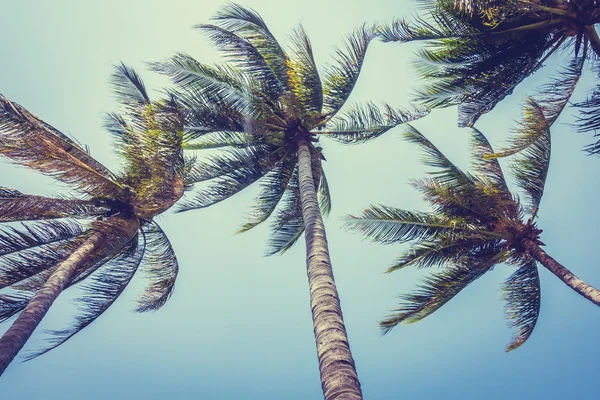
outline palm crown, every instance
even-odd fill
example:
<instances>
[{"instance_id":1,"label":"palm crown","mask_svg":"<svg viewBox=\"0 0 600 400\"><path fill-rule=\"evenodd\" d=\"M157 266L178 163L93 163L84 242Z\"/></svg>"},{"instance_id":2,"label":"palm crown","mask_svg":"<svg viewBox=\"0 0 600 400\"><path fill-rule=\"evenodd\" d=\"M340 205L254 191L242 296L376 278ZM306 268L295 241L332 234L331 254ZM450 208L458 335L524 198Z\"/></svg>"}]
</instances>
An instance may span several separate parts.
<instances>
[{"instance_id":1,"label":"palm crown","mask_svg":"<svg viewBox=\"0 0 600 400\"><path fill-rule=\"evenodd\" d=\"M513 89L526 78L539 69L552 54L569 54L568 59L558 74L539 90L536 100L540 107L544 108L551 124L568 103L588 60L594 61L600 53L600 41L594 27L600 20L600 10L594 1L465 1L439 0L428 2L431 20L420 19L414 24L401 19L380 30L384 41L405 41L423 40L428 41L428 47L420 51L419 69L423 77L430 79L432 83L416 92L416 99L431 107L455 105L459 106L459 126L472 126L480 116L494 108L496 104L512 93ZM597 129L598 104L596 95L578 105L582 107L581 131L592 131ZM590 151L597 152L600 148L598 143L589 146Z\"/></svg>"},{"instance_id":2,"label":"palm crown","mask_svg":"<svg viewBox=\"0 0 600 400\"><path fill-rule=\"evenodd\" d=\"M94 159L74 141L4 97L0 97L0 153L15 162L56 178L80 194L72 198L55 198L26 195L12 189L0 188L0 222L34 221L23 224L21 228L6 226L0 230L0 287L5 293L0 296L0 321L4 321L24 310L34 297L44 287L60 265L97 232L105 233L105 241L77 269L65 286L69 287L84 282L84 295L79 299L80 311L69 328L55 332L48 347L30 356L35 357L60 345L100 316L120 295L138 270L145 272L150 283L139 300L137 311L157 310L171 295L178 270L177 260L167 237L157 224L152 221L153 217L171 207L183 194L185 165L181 147L183 135L179 113L173 100L151 102L139 76L127 66L119 65L113 76L113 88L124 109L124 113L107 115L107 128L116 138L118 151L124 161L123 171L116 175Z\"/></svg>"},{"instance_id":3,"label":"palm crown","mask_svg":"<svg viewBox=\"0 0 600 400\"><path fill-rule=\"evenodd\" d=\"M273 235L268 245L267 254L285 251L296 242L304 230L298 188L298 147L301 142L307 143L311 154L313 179L323 213L327 213L331 206L327 182L321 163L324 158L318 137L325 136L347 143L361 142L377 137L396 125L420 116L422 112L395 111L388 107L382 112L372 104L352 108L343 116L335 116L348 98L358 78L368 45L374 36L371 29L363 26L349 37L343 50L338 49L335 63L319 74L313 55L311 43L301 26L291 35L291 51L286 51L277 41L259 15L253 11L234 4L226 7L214 18L216 25L197 25L225 53L228 63L215 66L204 65L186 54L177 54L168 61L153 64L157 70L172 77L177 87L176 96L185 109L187 141L185 148L190 150L219 149L218 153L202 163L191 174L195 182L209 181L208 188L181 204L180 210L206 207L229 197L257 181L261 182L261 190L249 220L240 230L245 231L264 221L277 209L272 229Z\"/></svg>"},{"instance_id":4,"label":"palm crown","mask_svg":"<svg viewBox=\"0 0 600 400\"><path fill-rule=\"evenodd\" d=\"M433 208L433 212L413 212L382 206L372 206L359 215L350 217L346 225L380 243L414 242L413 246L389 268L389 272L409 266L421 268L436 266L443 267L443 272L431 274L416 293L402 296L404 303L390 316L380 323L386 333L401 322L415 322L435 312L468 285L499 264L507 263L517 268L503 286L507 308L507 316L518 332L506 351L515 349L525 342L534 329L540 310L540 285L537 267L539 261L581 294L586 295L569 283L567 279L578 279L571 274L566 280L560 274L567 270L563 266L547 265L550 258L540 249L539 230L535 222L544 188L550 157L550 136L548 128L537 135L538 139L517 158L513 166L513 174L517 185L525 191L526 199L523 203L510 193L502 170L497 160L483 155L494 153L489 143L479 131L473 129L474 165L475 175L460 170L418 131L410 127L405 135L407 139L423 148L426 155L425 164L440 169L429 178L414 181L413 185L423 194L424 198ZM539 121L530 121L530 129L544 125ZM597 304L600 298L585 296ZM588 284L585 290L594 291Z\"/></svg>"}]
</instances>

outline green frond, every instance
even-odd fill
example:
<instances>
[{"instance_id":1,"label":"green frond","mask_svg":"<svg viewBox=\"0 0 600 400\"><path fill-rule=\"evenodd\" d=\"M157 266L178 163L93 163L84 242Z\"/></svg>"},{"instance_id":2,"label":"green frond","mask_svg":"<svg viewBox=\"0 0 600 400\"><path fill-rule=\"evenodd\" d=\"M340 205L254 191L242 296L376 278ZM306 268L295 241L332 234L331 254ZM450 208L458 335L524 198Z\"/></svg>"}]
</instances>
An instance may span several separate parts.
<instances>
[{"instance_id":1,"label":"green frond","mask_svg":"<svg viewBox=\"0 0 600 400\"><path fill-rule=\"evenodd\" d=\"M110 82L112 90L121 104L135 107L150 104L150 100L143 82L139 75L131 68L122 63L114 66L115 71L112 73Z\"/></svg>"},{"instance_id":2,"label":"green frond","mask_svg":"<svg viewBox=\"0 0 600 400\"><path fill-rule=\"evenodd\" d=\"M411 125L406 124L406 130L403 138L410 142L419 145L425 154L423 161L425 165L439 169L439 171L431 172L435 177L438 182L452 186L472 186L474 182L473 178L466 173L462 171L457 167L434 145L423 135Z\"/></svg>"},{"instance_id":3,"label":"green frond","mask_svg":"<svg viewBox=\"0 0 600 400\"><path fill-rule=\"evenodd\" d=\"M490 155L495 153L492 146L482 132L474 128L471 128L472 135L471 138L471 144L473 151L474 160L473 164L474 170L481 174L483 179L487 179L494 185L498 187L504 196L511 197L504 174L498 160Z\"/></svg>"},{"instance_id":4,"label":"green frond","mask_svg":"<svg viewBox=\"0 0 600 400\"><path fill-rule=\"evenodd\" d=\"M375 38L375 34L372 28L364 25L349 36L346 41L344 49L336 49L337 56L334 65L330 65L322 76L323 86L323 103L327 116L331 118L339 111L348 98L358 79L364 60L369 43Z\"/></svg>"},{"instance_id":5,"label":"green frond","mask_svg":"<svg viewBox=\"0 0 600 400\"><path fill-rule=\"evenodd\" d=\"M430 240L440 235L450 236L454 234L460 235L465 233L476 234L486 234L478 231L477 227L469 225L458 219L451 220L432 213L412 212L379 205L372 205L357 216L349 215L346 220L344 228L361 233L375 242L387 244L408 242L414 240L419 241Z\"/></svg>"},{"instance_id":6,"label":"green frond","mask_svg":"<svg viewBox=\"0 0 600 400\"><path fill-rule=\"evenodd\" d=\"M187 54L179 53L168 60L151 64L154 70L170 77L172 81L179 90L175 95L179 98L186 96L186 92L191 92L195 95L216 103L223 103L243 114L258 116L260 109L260 100L249 89L249 84L245 76L227 65L218 65L214 67L202 64Z\"/></svg>"},{"instance_id":7,"label":"green frond","mask_svg":"<svg viewBox=\"0 0 600 400\"><path fill-rule=\"evenodd\" d=\"M213 19L223 28L236 34L248 41L258 51L283 87L288 89L286 60L288 56L268 28L265 22L256 11L233 3L225 6L221 9Z\"/></svg>"},{"instance_id":8,"label":"green frond","mask_svg":"<svg viewBox=\"0 0 600 400\"><path fill-rule=\"evenodd\" d=\"M318 189L318 199L320 207L321 213L324 216L328 216L331 210L331 197L329 188L327 180L324 171L322 170L320 182Z\"/></svg>"},{"instance_id":9,"label":"green frond","mask_svg":"<svg viewBox=\"0 0 600 400\"><path fill-rule=\"evenodd\" d=\"M236 233L244 232L249 230L263 222L271 215L276 208L284 194L287 188L295 167L295 160L286 159L276 166L259 180L258 182L262 189L254 200L254 205L248 220Z\"/></svg>"},{"instance_id":10,"label":"green frond","mask_svg":"<svg viewBox=\"0 0 600 400\"><path fill-rule=\"evenodd\" d=\"M138 237L136 236L113 258L100 267L83 287L84 294L75 300L79 310L69 328L49 331L50 336L47 340L48 345L38 350L25 354L25 360L27 361L44 354L58 347L96 320L115 302L125 289L135 274L144 253L144 246L138 246Z\"/></svg>"},{"instance_id":11,"label":"green frond","mask_svg":"<svg viewBox=\"0 0 600 400\"><path fill-rule=\"evenodd\" d=\"M299 26L292 34L291 38L292 46L292 57L288 59L288 79L290 88L297 98L304 109L310 112L321 113L323 105L323 92L322 85L318 70L313 55L312 46L308 37L302 26Z\"/></svg>"},{"instance_id":12,"label":"green frond","mask_svg":"<svg viewBox=\"0 0 600 400\"><path fill-rule=\"evenodd\" d=\"M0 230L0 289L9 287L27 280L53 267L68 256L70 252L81 242L80 237L87 229L76 221L66 220L53 220L26 224L21 224L21 228L8 227Z\"/></svg>"},{"instance_id":13,"label":"green frond","mask_svg":"<svg viewBox=\"0 0 600 400\"><path fill-rule=\"evenodd\" d=\"M150 222L142 227L142 232L145 239L145 252L140 264L140 270L143 274L150 282L138 301L137 312L155 311L162 307L171 296L173 292L175 283L179 269L179 265L174 251L168 238L159 225L154 222Z\"/></svg>"},{"instance_id":14,"label":"green frond","mask_svg":"<svg viewBox=\"0 0 600 400\"><path fill-rule=\"evenodd\" d=\"M22 165L50 176L69 185L78 190L92 196L105 196L116 195L121 192L122 188L115 180L114 176L103 166L95 160L72 140L54 128L35 117L22 107L0 95L0 154L10 159L15 163Z\"/></svg>"},{"instance_id":15,"label":"green frond","mask_svg":"<svg viewBox=\"0 0 600 400\"><path fill-rule=\"evenodd\" d=\"M490 248L495 248L499 247L499 243L498 239L483 238L478 235L462 235L458 234L446 235L441 234L432 241L424 241L415 244L399 258L395 262L385 273L390 273L411 266L419 268L443 267L460 264L470 257L474 257L488 252Z\"/></svg>"},{"instance_id":16,"label":"green frond","mask_svg":"<svg viewBox=\"0 0 600 400\"><path fill-rule=\"evenodd\" d=\"M224 51L227 58L232 63L240 70L250 75L254 81L260 85L260 90L266 97L272 101L276 101L284 92L286 87L286 83L281 81L282 76L274 71L268 60L270 56L264 55L260 52L260 47L255 47L255 43L225 28L219 26L206 24L200 24L195 27L207 34L209 38L220 50Z\"/></svg>"},{"instance_id":17,"label":"green frond","mask_svg":"<svg viewBox=\"0 0 600 400\"><path fill-rule=\"evenodd\" d=\"M576 125L579 131L583 133L593 132L597 142L589 144L585 150L591 154L600 154L600 86L596 86L592 93L584 101L574 104L575 107L579 108L579 113Z\"/></svg>"},{"instance_id":18,"label":"green frond","mask_svg":"<svg viewBox=\"0 0 600 400\"><path fill-rule=\"evenodd\" d=\"M86 218L98 216L106 214L110 211L110 207L93 200L86 200L55 198L41 196L27 195L12 189L0 187L0 222L7 222L71 217L72 218Z\"/></svg>"},{"instance_id":19,"label":"green frond","mask_svg":"<svg viewBox=\"0 0 600 400\"><path fill-rule=\"evenodd\" d=\"M384 334L388 333L396 326L401 323L414 323L430 315L436 311L449 301L467 286L492 268L495 263L484 260L478 262L474 262L468 265L461 265L448 268L442 272L431 275L424 279L423 283L415 293L407 295L401 295L400 298L403 302L398 308L394 310L392 315L380 322L380 326Z\"/></svg>"},{"instance_id":20,"label":"green frond","mask_svg":"<svg viewBox=\"0 0 600 400\"><path fill-rule=\"evenodd\" d=\"M211 132L201 136L197 139L186 142L182 146L184 150L201 150L212 149L235 148L244 148L256 146L260 140L260 136L242 132L228 131L219 131L215 132Z\"/></svg>"},{"instance_id":21,"label":"green frond","mask_svg":"<svg viewBox=\"0 0 600 400\"><path fill-rule=\"evenodd\" d=\"M374 103L368 103L363 105L357 105L345 111L343 115L334 117L327 125L327 129L317 132L321 134L345 144L357 144L366 142L382 135L391 129L397 126L417 119L427 115L429 111L425 109L419 108L412 110L395 110L386 104L384 113Z\"/></svg>"},{"instance_id":22,"label":"green frond","mask_svg":"<svg viewBox=\"0 0 600 400\"><path fill-rule=\"evenodd\" d=\"M256 148L236 149L236 153L231 151L221 156L196 167L188 179L189 182L196 182L209 181L209 185L195 193L192 198L185 198L178 205L177 212L199 208L203 208L217 203L230 197L257 181L275 167L278 159L269 155L269 147Z\"/></svg>"},{"instance_id":23,"label":"green frond","mask_svg":"<svg viewBox=\"0 0 600 400\"><path fill-rule=\"evenodd\" d=\"M301 236L304 231L304 224L299 190L298 177L298 168L296 167L290 180L286 191L277 208L272 222L270 228L270 233L265 252L266 257L276 254L282 254L291 248Z\"/></svg>"},{"instance_id":24,"label":"green frond","mask_svg":"<svg viewBox=\"0 0 600 400\"><path fill-rule=\"evenodd\" d=\"M537 268L536 261L530 258L513 273L507 280L502 288L503 294L503 298L506 302L506 317L510 322L510 326L517 329L517 333L505 350L511 351L521 346L531 335L535 327L540 312L541 296L540 281Z\"/></svg>"},{"instance_id":25,"label":"green frond","mask_svg":"<svg viewBox=\"0 0 600 400\"><path fill-rule=\"evenodd\" d=\"M528 145L517 156L512 166L512 171L518 186L525 190L527 196L528 204L525 210L533 216L536 215L543 194L550 161L551 149L551 138L549 124L542 110L535 101L530 99L524 109L525 117L512 140L516 145L521 141L527 141Z\"/></svg>"}]
</instances>

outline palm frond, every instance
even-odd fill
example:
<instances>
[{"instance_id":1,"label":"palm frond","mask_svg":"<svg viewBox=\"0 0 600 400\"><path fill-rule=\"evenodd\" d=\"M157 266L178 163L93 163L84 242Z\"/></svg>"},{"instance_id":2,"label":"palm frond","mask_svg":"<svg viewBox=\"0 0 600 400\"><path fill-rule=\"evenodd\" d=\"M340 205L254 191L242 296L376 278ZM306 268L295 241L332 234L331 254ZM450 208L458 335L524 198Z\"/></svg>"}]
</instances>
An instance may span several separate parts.
<instances>
[{"instance_id":1,"label":"palm frond","mask_svg":"<svg viewBox=\"0 0 600 400\"><path fill-rule=\"evenodd\" d=\"M323 89L319 73L315 62L311 43L303 27L301 25L292 33L291 40L293 47L293 54L292 58L288 59L288 79L290 88L299 100L303 108L311 112L320 113L323 106Z\"/></svg>"},{"instance_id":2,"label":"palm frond","mask_svg":"<svg viewBox=\"0 0 600 400\"><path fill-rule=\"evenodd\" d=\"M0 187L0 222L24 221L30 220L73 217L71 218L87 218L107 214L111 209L105 205L93 200L85 200L54 198L42 196L27 195L13 189Z\"/></svg>"},{"instance_id":3,"label":"palm frond","mask_svg":"<svg viewBox=\"0 0 600 400\"><path fill-rule=\"evenodd\" d=\"M407 295L401 295L400 299L404 302L389 316L379 323L384 334L388 333L396 326L401 323L414 323L430 315L436 311L449 301L471 283L484 274L495 264L491 262L480 261L465 265L461 265L448 268L442 272L430 275L429 277L425 278L423 283L415 293Z\"/></svg>"},{"instance_id":4,"label":"palm frond","mask_svg":"<svg viewBox=\"0 0 600 400\"><path fill-rule=\"evenodd\" d=\"M375 35L373 29L364 25L349 36L346 41L344 49L336 49L337 56L335 64L328 67L322 77L323 85L323 104L325 108L325 113L330 117L334 116L341 108L348 98L358 79L364 60L369 43L374 39Z\"/></svg>"},{"instance_id":5,"label":"palm frond","mask_svg":"<svg viewBox=\"0 0 600 400\"><path fill-rule=\"evenodd\" d=\"M510 322L510 326L517 329L517 333L505 350L508 352L521 346L531 335L535 327L540 312L541 296L540 281L535 259L530 258L526 263L522 265L510 276L502 287L503 293L503 297L506 302L506 317Z\"/></svg>"},{"instance_id":6,"label":"palm frond","mask_svg":"<svg viewBox=\"0 0 600 400\"><path fill-rule=\"evenodd\" d=\"M113 73L110 80L112 90L120 103L127 106L131 106L135 107L150 104L150 100L143 82L139 75L131 68L122 63L115 65Z\"/></svg>"},{"instance_id":7,"label":"palm frond","mask_svg":"<svg viewBox=\"0 0 600 400\"><path fill-rule=\"evenodd\" d=\"M318 132L320 134L346 144L357 144L366 142L382 135L391 129L397 126L420 118L428 114L428 110L421 108L416 108L413 110L395 110L386 104L384 113L374 103L368 103L364 105L357 105L345 111L343 115L337 116L329 122L326 129Z\"/></svg>"},{"instance_id":8,"label":"palm frond","mask_svg":"<svg viewBox=\"0 0 600 400\"><path fill-rule=\"evenodd\" d=\"M258 181L262 189L254 201L255 205L252 210L247 222L237 231L239 233L247 231L265 221L274 211L282 198L294 171L295 164L294 160L286 159L276 166Z\"/></svg>"},{"instance_id":9,"label":"palm frond","mask_svg":"<svg viewBox=\"0 0 600 400\"><path fill-rule=\"evenodd\" d=\"M280 83L284 88L288 87L286 62L288 56L268 28L265 22L256 11L234 3L224 6L213 19L218 22L221 27L236 34L248 41L261 55Z\"/></svg>"},{"instance_id":10,"label":"palm frond","mask_svg":"<svg viewBox=\"0 0 600 400\"><path fill-rule=\"evenodd\" d=\"M320 207L321 212L323 216L328 216L331 210L331 197L328 183L326 177L325 172L322 170L320 182L318 189L318 199Z\"/></svg>"},{"instance_id":11,"label":"palm frond","mask_svg":"<svg viewBox=\"0 0 600 400\"><path fill-rule=\"evenodd\" d=\"M401 243L416 240L420 241L432 239L440 235L446 236L463 233L478 234L484 236L488 233L479 231L477 227L466 224L459 219L448 219L432 213L416 212L411 212L381 205L372 205L357 216L349 215L346 220L344 228L361 233L375 242L384 244Z\"/></svg>"},{"instance_id":12,"label":"palm frond","mask_svg":"<svg viewBox=\"0 0 600 400\"><path fill-rule=\"evenodd\" d=\"M532 216L536 215L543 194L550 161L551 145L551 138L549 124L542 110L535 101L530 99L524 111L525 114L524 121L518 129L515 136L511 139L516 145L521 141L527 141L529 144L519 154L516 158L512 166L513 175L518 186L525 190L528 202L526 209Z\"/></svg>"},{"instance_id":13,"label":"palm frond","mask_svg":"<svg viewBox=\"0 0 600 400\"><path fill-rule=\"evenodd\" d=\"M229 61L235 64L240 70L245 72L251 76L255 82L259 83L261 92L272 101L276 101L284 91L286 87L272 68L266 56L249 40L225 28L219 26L207 24L200 24L195 27L206 33L211 41L221 50L224 51Z\"/></svg>"},{"instance_id":14,"label":"palm frond","mask_svg":"<svg viewBox=\"0 0 600 400\"><path fill-rule=\"evenodd\" d=\"M209 181L209 185L199 191L191 198L187 198L180 202L177 211L182 211L210 206L226 199L257 181L276 166L278 158L268 156L268 148L249 148L245 149L236 149L236 152L229 152L197 166L188 179L192 182Z\"/></svg>"},{"instance_id":15,"label":"palm frond","mask_svg":"<svg viewBox=\"0 0 600 400\"><path fill-rule=\"evenodd\" d=\"M451 162L440 150L415 128L406 123L407 128L404 137L407 141L419 145L425 154L423 161L425 165L440 169L439 171L431 172L435 179L441 183L453 186L472 186L474 183L473 178L466 173L462 171Z\"/></svg>"},{"instance_id":16,"label":"palm frond","mask_svg":"<svg viewBox=\"0 0 600 400\"><path fill-rule=\"evenodd\" d=\"M4 322L16 315L24 309L30 301L34 293L19 292L8 295L0 295L0 323Z\"/></svg>"},{"instance_id":17,"label":"palm frond","mask_svg":"<svg viewBox=\"0 0 600 400\"><path fill-rule=\"evenodd\" d=\"M473 154L475 158L473 164L474 170L480 173L483 179L487 179L494 185L499 188L502 194L506 198L512 198L503 172L498 160L494 157L490 157L489 155L494 153L492 146L482 132L474 128L471 128L472 133L471 140L471 145L473 150Z\"/></svg>"},{"instance_id":18,"label":"palm frond","mask_svg":"<svg viewBox=\"0 0 600 400\"><path fill-rule=\"evenodd\" d=\"M179 265L175 253L167 236L157 223L152 222L143 226L142 230L146 241L146 250L140 266L140 269L151 282L138 301L137 312L153 311L157 310L163 306L173 293L175 283L179 269Z\"/></svg>"},{"instance_id":19,"label":"palm frond","mask_svg":"<svg viewBox=\"0 0 600 400\"><path fill-rule=\"evenodd\" d=\"M594 138L596 138L596 142L587 146L585 150L591 154L600 154L600 86L596 86L593 92L587 97L585 101L579 102L574 104L575 107L579 108L579 115L577 119L576 125L579 131L583 133L592 132L594 133Z\"/></svg>"},{"instance_id":20,"label":"palm frond","mask_svg":"<svg viewBox=\"0 0 600 400\"><path fill-rule=\"evenodd\" d=\"M82 149L71 139L37 118L17 104L12 102L0 94L0 155L10 158L13 162L41 172L73 186L83 192L93 196L104 196L117 195L122 189L110 172Z\"/></svg>"},{"instance_id":21,"label":"palm frond","mask_svg":"<svg viewBox=\"0 0 600 400\"><path fill-rule=\"evenodd\" d=\"M84 294L76 299L79 310L70 327L62 330L54 330L49 332L50 336L47 340L48 345L38 350L25 354L25 360L27 361L44 354L58 347L92 323L106 311L121 295L135 274L144 254L144 243L139 244L140 238L136 236L110 260L104 263L91 277L88 282L83 286Z\"/></svg>"},{"instance_id":22,"label":"palm frond","mask_svg":"<svg viewBox=\"0 0 600 400\"><path fill-rule=\"evenodd\" d=\"M52 268L61 261L67 258L70 253L79 244L86 229L83 225L71 220L52 220L26 224L22 224L20 228L11 227L0 230L0 289L8 287L27 280Z\"/></svg>"},{"instance_id":23,"label":"palm frond","mask_svg":"<svg viewBox=\"0 0 600 400\"><path fill-rule=\"evenodd\" d=\"M475 257L489 251L490 248L494 248L499 246L498 239L493 239L483 238L477 235L439 235L434 241L425 241L415 244L399 258L395 261L393 265L387 269L386 273L390 273L411 266L418 268L442 267L461 264L470 257Z\"/></svg>"},{"instance_id":24,"label":"palm frond","mask_svg":"<svg viewBox=\"0 0 600 400\"><path fill-rule=\"evenodd\" d=\"M265 255L270 256L276 254L282 254L291 248L298 240L304 231L304 227L298 181L298 168L296 166L288 183L287 189L277 208L272 222L270 228L270 234L265 251Z\"/></svg>"},{"instance_id":25,"label":"palm frond","mask_svg":"<svg viewBox=\"0 0 600 400\"><path fill-rule=\"evenodd\" d=\"M200 63L192 57L181 52L166 61L152 64L153 69L170 77L174 84L182 91L175 93L178 98L185 97L187 92L193 92L195 96L200 96L216 102L224 103L241 113L249 114L256 117L260 115L260 101L249 89L249 84L246 77L227 65L220 65L213 67Z\"/></svg>"}]
</instances>

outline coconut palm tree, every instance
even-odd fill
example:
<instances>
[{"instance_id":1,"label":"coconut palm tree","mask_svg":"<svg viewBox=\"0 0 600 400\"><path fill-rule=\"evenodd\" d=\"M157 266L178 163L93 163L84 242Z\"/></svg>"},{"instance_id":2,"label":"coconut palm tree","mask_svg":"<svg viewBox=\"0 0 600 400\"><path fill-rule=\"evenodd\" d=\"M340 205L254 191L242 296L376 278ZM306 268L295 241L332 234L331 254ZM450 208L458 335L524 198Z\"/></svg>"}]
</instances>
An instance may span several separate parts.
<instances>
[{"instance_id":1,"label":"coconut palm tree","mask_svg":"<svg viewBox=\"0 0 600 400\"><path fill-rule=\"evenodd\" d=\"M426 278L423 285L414 293L402 296L403 302L390 316L380 323L385 333L402 322L409 323L417 321L435 312L468 285L499 264L506 263L517 268L503 286L507 306L507 317L518 332L506 350L516 349L525 342L534 329L540 311L540 283L537 267L541 264L579 294L595 304L600 306L600 291L585 283L544 251L536 221L550 161L550 134L542 112L533 101L529 103L527 118L517 134L527 136L526 129L544 129L543 133L537 134L538 139L518 156L513 168L513 174L517 185L525 191L526 199L523 203L509 191L503 172L497 160L482 155L494 152L483 134L473 128L474 153L476 157L474 168L476 175L460 170L420 133L410 126L405 137L425 150L425 164L439 169L430 178L414 181L413 185L423 194L424 198L433 208L433 212L412 212L384 206L371 206L360 215L348 217L347 227L363 234L377 242L389 244L394 243L413 242L412 246L389 268L389 272L412 266L420 268L438 266L444 269Z\"/></svg>"},{"instance_id":2,"label":"coconut palm tree","mask_svg":"<svg viewBox=\"0 0 600 400\"><path fill-rule=\"evenodd\" d=\"M12 189L0 188L0 223L13 222L13 225L0 225L0 322L19 315L0 340L0 375L24 345L60 293L70 286L82 284L84 293L79 302L80 310L71 326L54 333L47 347L30 355L30 359L60 345L98 318L119 297L138 269L145 271L150 284L139 299L137 311L155 310L161 307L171 295L178 270L177 260L167 237L152 219L172 206L183 194L185 169L181 146L183 136L181 118L173 101L151 102L139 76L130 68L120 64L113 76L113 88L124 108L123 114L108 114L107 128L116 138L118 151L125 163L122 173L114 174L93 158L78 144L20 106L0 95L0 154L17 163L51 176L64 183L75 192L72 198L56 198L27 195ZM14 227L17 221L24 221L21 227Z\"/></svg>"},{"instance_id":3,"label":"coconut palm tree","mask_svg":"<svg viewBox=\"0 0 600 400\"><path fill-rule=\"evenodd\" d=\"M292 32L290 52L282 47L255 11L233 4L222 9L214 19L217 23L197 25L224 53L228 62L214 66L204 64L185 54L177 54L169 60L154 64L155 69L171 77L176 87L174 93L185 114L186 145L189 150L210 150L211 155L191 172L195 182L208 182L205 190L181 203L180 210L203 208L224 200L258 181L261 189L251 216L239 231L247 231L273 216L272 235L267 246L267 254L283 253L293 245L305 231L310 298L323 391L326 399L340 398L359 399L362 395L343 320L337 291L333 277L322 214L327 214L331 206L327 182L321 162L325 159L318 139L323 136L347 143L359 143L377 137L397 125L422 115L422 111L395 111L388 107L384 113L372 104L349 109L343 117L336 115L347 100L358 78L368 46L374 35L371 29L363 26L349 36L344 49L338 49L335 63L320 74L314 59L311 44L302 26Z\"/></svg>"},{"instance_id":4,"label":"coconut palm tree","mask_svg":"<svg viewBox=\"0 0 600 400\"><path fill-rule=\"evenodd\" d=\"M594 26L600 22L600 5L594 0L511 0L507 1L487 0L433 0L427 2L428 16L412 23L405 20L397 20L380 30L381 39L388 42L426 41L427 46L419 52L420 60L417 64L421 75L430 82L416 92L415 98L429 107L441 107L458 105L459 126L473 126L481 115L491 110L507 96L511 94L516 86L543 66L549 56L561 54L564 65L539 91L535 98L540 107L550 108L559 115L570 99L586 65L591 65L594 70L599 71L596 61L600 53L600 40ZM600 107L591 103L588 112L600 116ZM594 153L600 151L599 142L587 148ZM581 127L582 131L595 129L584 121Z\"/></svg>"}]
</instances>

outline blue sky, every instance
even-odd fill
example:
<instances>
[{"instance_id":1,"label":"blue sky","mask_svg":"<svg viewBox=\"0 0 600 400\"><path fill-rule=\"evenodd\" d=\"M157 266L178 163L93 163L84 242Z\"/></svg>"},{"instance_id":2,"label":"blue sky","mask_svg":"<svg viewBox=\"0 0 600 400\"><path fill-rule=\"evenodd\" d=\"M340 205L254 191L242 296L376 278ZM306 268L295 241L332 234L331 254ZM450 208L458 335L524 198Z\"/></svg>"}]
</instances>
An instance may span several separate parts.
<instances>
[{"instance_id":1,"label":"blue sky","mask_svg":"<svg viewBox=\"0 0 600 400\"><path fill-rule=\"evenodd\" d=\"M63 346L31 362L12 364L0 381L3 399L16 399L318 399L321 395L308 298L303 242L283 256L262 257L268 231L265 225L239 236L232 233L242 224L256 190L250 189L211 208L179 214L167 213L157 220L170 237L182 267L174 296L162 310L144 315L131 312L142 285L138 279L104 316ZM376 322L396 305L396 296L414 288L426 271L406 270L386 275L382 274L403 247L374 245L342 229L342 217L374 202L411 210L427 210L407 181L425 174L415 147L401 141L401 127L372 142L355 148L324 141L327 174L333 198L333 212L326 222L334 270L351 344L366 399L480 399L508 399L589 397L597 393L597 333L600 326L600 310L574 293L551 274L542 269L542 312L534 334L522 348L508 354L503 351L512 334L504 319L499 287L512 268L502 265L472 285L434 315L418 323L399 327L382 338ZM102 113L116 109L106 84L112 64L123 61L139 69L149 88L159 89L166 81L144 70L144 61L157 61L181 50L209 63L219 59L207 40L190 26L207 21L223 3L218 1L134 1L122 2L37 1L3 2L0 20L3 29L0 92L54 126L91 146L92 154L113 170L119 169L109 136L101 128ZM597 157L587 157L579 150L592 139L571 131L572 112L568 109L553 131L553 156L539 221L548 252L587 282L600 288L597 199L600 192ZM245 1L241 4L256 8L281 42L301 22L312 40L318 64L324 65L347 33L361 24L414 14L411 1L355 1L309 0L298 2ZM394 106L408 106L412 89L419 84L412 63L417 46L375 43L370 47L364 69L350 101L385 101ZM550 59L548 68L542 69L477 124L496 146L503 143L520 112L521 100L536 89L556 61ZM456 128L456 109L443 109L414 124L455 161L466 166L468 131ZM3 162L0 166L0 184L30 193L53 194L63 190L49 179ZM61 327L68 322L75 293L64 292L28 345L31 350L44 341L43 329ZM595 77L589 72L575 96L582 98Z\"/></svg>"}]
</instances>

